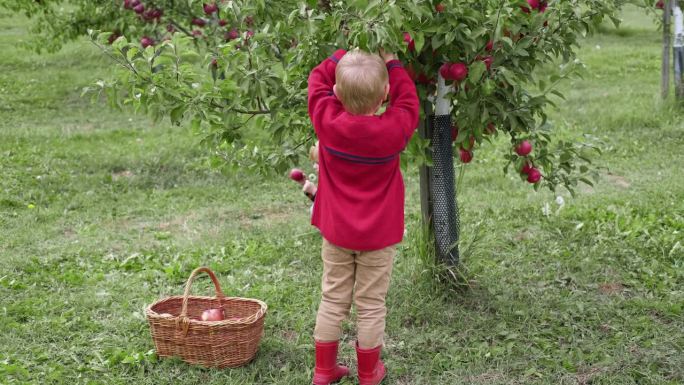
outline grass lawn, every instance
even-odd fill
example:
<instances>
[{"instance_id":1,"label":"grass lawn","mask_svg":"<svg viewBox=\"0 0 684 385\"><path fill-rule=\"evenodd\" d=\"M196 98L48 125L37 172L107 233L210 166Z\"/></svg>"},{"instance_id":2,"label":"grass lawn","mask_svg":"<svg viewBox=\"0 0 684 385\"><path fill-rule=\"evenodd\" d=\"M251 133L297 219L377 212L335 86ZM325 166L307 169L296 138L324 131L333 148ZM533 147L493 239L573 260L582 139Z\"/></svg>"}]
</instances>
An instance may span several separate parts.
<instances>
[{"instance_id":1,"label":"grass lawn","mask_svg":"<svg viewBox=\"0 0 684 385\"><path fill-rule=\"evenodd\" d=\"M0 384L308 384L313 365L312 333L319 296L320 236L310 225L307 201L287 177L228 176L211 170L198 138L186 128L154 123L131 112L117 112L79 97L81 88L109 75L112 66L85 40L71 44L57 54L35 55L16 46L28 36L24 18L0 12L0 364ZM421 261L418 180L415 168L406 173L408 237L401 246L390 291L385 357L391 384L684 384L684 127L682 111L659 101L660 35L647 17L628 10L622 29L607 28L585 41L579 55L588 68L583 79L563 84L567 97L551 115L560 136L571 140L587 133L604 141L602 181L595 188L584 187L575 199L564 193L565 205L560 208L553 193L534 191L515 176L502 175L501 153L508 150L505 142L478 150L474 163L468 166L460 199L463 238L468 245L465 261L472 287L456 295L445 295L432 284L427 268ZM144 314L145 306L163 296L180 294L188 274L198 265L207 265L217 272L226 294L259 298L269 303L265 334L256 360L246 367L229 370L206 370L177 361L156 359ZM354 367L354 328L348 322L340 358ZM205 278L193 287L195 293L211 292Z\"/></svg>"}]
</instances>

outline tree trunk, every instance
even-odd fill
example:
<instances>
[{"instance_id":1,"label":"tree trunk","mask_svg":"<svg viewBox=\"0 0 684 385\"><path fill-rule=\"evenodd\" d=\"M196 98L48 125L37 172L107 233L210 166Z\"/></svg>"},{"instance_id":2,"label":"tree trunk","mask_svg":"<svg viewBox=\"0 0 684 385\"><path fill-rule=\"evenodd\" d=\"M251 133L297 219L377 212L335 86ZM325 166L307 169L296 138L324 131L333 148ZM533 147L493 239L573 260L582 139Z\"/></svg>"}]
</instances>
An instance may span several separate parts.
<instances>
[{"instance_id":1,"label":"tree trunk","mask_svg":"<svg viewBox=\"0 0 684 385\"><path fill-rule=\"evenodd\" d=\"M673 68L675 92L676 97L678 100L684 98L684 85L682 82L682 73L684 69L684 15L680 7L678 0L673 0L673 19L674 29L673 58Z\"/></svg>"},{"instance_id":2,"label":"tree trunk","mask_svg":"<svg viewBox=\"0 0 684 385\"><path fill-rule=\"evenodd\" d=\"M672 8L672 0L666 0L663 12L663 51L662 66L661 93L662 99L667 99L669 92L670 47L670 15Z\"/></svg>"}]
</instances>

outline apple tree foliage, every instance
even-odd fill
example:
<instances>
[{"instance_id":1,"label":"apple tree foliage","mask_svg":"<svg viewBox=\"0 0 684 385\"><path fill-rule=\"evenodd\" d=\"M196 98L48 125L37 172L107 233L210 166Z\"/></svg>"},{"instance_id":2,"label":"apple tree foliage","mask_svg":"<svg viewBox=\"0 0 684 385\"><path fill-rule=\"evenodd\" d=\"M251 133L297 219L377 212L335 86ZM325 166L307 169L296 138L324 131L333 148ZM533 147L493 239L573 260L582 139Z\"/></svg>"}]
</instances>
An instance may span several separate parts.
<instances>
[{"instance_id":1,"label":"apple tree foliage","mask_svg":"<svg viewBox=\"0 0 684 385\"><path fill-rule=\"evenodd\" d=\"M564 97L555 87L566 78L577 75L582 66L574 54L581 38L606 19L617 24L616 12L627 2L644 3L626 0L479 0L348 0L229 0L214 2L190 0L39 0L9 0L4 6L34 18L35 45L51 50L58 49L64 42L86 34L121 68L112 79L102 80L89 90L95 95L104 94L114 107L132 106L158 119L168 118L175 124L187 124L201 134L216 156L217 165L237 169L281 170L299 159L314 135L306 111L307 77L312 68L338 48L395 51L417 83L420 96L428 107L436 88L435 79L443 63L464 63L469 71L465 79L451 83L452 119L458 131L453 145L477 155L477 148L503 134L511 143L503 158L504 169L528 177L519 171L526 165L538 168L544 176L534 188L566 186L572 193L579 180L589 184L596 173L590 159L597 146L570 138L556 138L545 111ZM429 143L416 135L407 149L408 158L426 162L425 151ZM533 151L527 157L516 154L515 147L525 139L533 145Z\"/></svg>"}]
</instances>

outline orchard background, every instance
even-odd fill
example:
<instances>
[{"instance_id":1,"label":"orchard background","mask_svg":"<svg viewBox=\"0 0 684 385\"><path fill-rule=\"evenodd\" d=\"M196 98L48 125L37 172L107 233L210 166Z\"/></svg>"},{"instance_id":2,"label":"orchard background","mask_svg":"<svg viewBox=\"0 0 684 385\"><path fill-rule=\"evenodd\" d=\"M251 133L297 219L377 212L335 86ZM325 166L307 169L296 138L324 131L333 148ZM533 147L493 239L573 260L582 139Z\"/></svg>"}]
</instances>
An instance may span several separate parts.
<instances>
[{"instance_id":1,"label":"orchard background","mask_svg":"<svg viewBox=\"0 0 684 385\"><path fill-rule=\"evenodd\" d=\"M178 126L162 119L154 123L127 105L147 110L154 116L171 115L173 98L138 101L129 88L102 82L124 109L112 110L99 100L93 105L80 94L101 79L140 88L140 99L154 94L127 71L112 73L112 61L82 35L87 26L71 34L68 26L86 25L55 19L43 22L38 44L48 49L76 37L54 53L33 54L22 46L36 44L30 21L16 11L0 10L0 112L0 195L0 383L115 383L299 384L309 382L313 360L311 337L319 289L318 234L309 226L307 201L283 174L262 169L284 168L306 151L307 117L294 110L281 130L265 131L262 113L231 131L223 125L192 125L194 112L206 113L220 71L212 71L212 54L179 35L193 62L189 72L198 79L177 91L198 90ZM525 111L536 123L478 139L477 126L465 118L462 126L474 132L479 144L458 196L462 210L464 260L469 286L455 294L434 285L420 222L416 164L406 166L408 237L401 247L389 300L387 358L392 384L571 384L604 383L675 384L684 381L682 317L684 178L681 174L683 135L680 110L658 102L660 37L642 9L627 8L621 29L602 22L595 36L580 41L578 56L586 65L581 74L556 85L568 100L554 99L559 107ZM264 299L270 306L263 343L256 361L244 368L220 371L193 368L179 362L155 360L142 309L160 296L178 293L192 268L205 263L218 272L226 293ZM604 151L592 159L601 182L593 187L579 185L576 199L563 190L533 193L517 172L500 173L513 151L509 131L540 128L545 114L554 139L576 144L586 135L594 136ZM135 11L124 11L131 18L119 27L136 46L154 23L139 24ZM541 76L558 74L559 62L552 58L534 64ZM312 48L305 49L301 70L326 55ZM228 87L234 108L259 108ZM297 94L284 89L282 102L298 106ZM343 347L342 360L352 362L353 347ZM392 32L402 50L403 28ZM345 343L354 339L352 326L346 325ZM103 26L116 19L94 13ZM535 78L534 87L522 87L517 92L542 90ZM221 54L216 64L228 70L230 65ZM109 35L93 36L106 48ZM471 61L487 39L478 39ZM208 285L196 285L197 292L208 292ZM261 145L280 135L270 148ZM254 45L265 36L254 33ZM230 59L245 59L241 51ZM547 164L552 173L557 161Z\"/></svg>"}]
</instances>

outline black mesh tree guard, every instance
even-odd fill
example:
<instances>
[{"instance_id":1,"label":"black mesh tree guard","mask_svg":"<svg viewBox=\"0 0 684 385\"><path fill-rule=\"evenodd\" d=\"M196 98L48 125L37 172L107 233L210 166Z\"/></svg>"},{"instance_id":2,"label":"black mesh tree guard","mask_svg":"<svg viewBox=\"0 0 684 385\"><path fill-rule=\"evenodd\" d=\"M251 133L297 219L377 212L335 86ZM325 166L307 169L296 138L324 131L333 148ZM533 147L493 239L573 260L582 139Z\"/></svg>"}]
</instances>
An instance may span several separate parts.
<instances>
[{"instance_id":1,"label":"black mesh tree guard","mask_svg":"<svg viewBox=\"0 0 684 385\"><path fill-rule=\"evenodd\" d=\"M455 190L455 181L454 162L451 135L451 115L437 115L432 118L432 155L433 163L430 181L432 196L432 223L435 239L435 248L439 259L451 267L459 263L459 251L458 246L460 225Z\"/></svg>"},{"instance_id":2,"label":"black mesh tree guard","mask_svg":"<svg viewBox=\"0 0 684 385\"><path fill-rule=\"evenodd\" d=\"M431 157L433 161L432 167L422 166L420 170L421 184L421 204L424 222L429 223L435 239L435 248L438 260L450 266L459 265L459 253L458 244L460 232L460 222L455 187L455 181L454 162L451 135L451 103L446 96L449 89L445 84L444 79L439 77L434 113L432 104L425 102L422 107L425 114L425 119L420 128L421 137L431 140Z\"/></svg>"}]
</instances>

